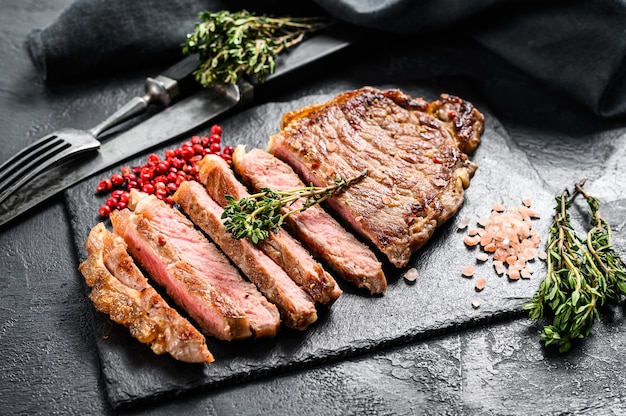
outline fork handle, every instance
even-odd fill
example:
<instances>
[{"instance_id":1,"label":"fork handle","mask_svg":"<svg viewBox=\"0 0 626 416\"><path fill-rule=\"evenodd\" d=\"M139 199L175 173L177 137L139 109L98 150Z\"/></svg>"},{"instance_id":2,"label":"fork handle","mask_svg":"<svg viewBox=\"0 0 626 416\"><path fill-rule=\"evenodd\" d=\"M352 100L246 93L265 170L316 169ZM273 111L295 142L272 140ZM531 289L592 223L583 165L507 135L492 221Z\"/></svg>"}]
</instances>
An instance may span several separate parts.
<instances>
[{"instance_id":1,"label":"fork handle","mask_svg":"<svg viewBox=\"0 0 626 416\"><path fill-rule=\"evenodd\" d=\"M150 96L146 94L142 97L134 97L132 99L101 123L89 130L90 134L97 138L101 133L114 127L145 112L150 102Z\"/></svg>"},{"instance_id":2,"label":"fork handle","mask_svg":"<svg viewBox=\"0 0 626 416\"><path fill-rule=\"evenodd\" d=\"M193 79L193 73L198 65L198 59L197 55L190 55L164 71L162 74L152 78L150 77L145 80L145 95L134 97L127 103L101 123L88 131L96 138L102 133L126 121L144 113L151 104L157 104L163 107L169 106L172 102L189 94L194 90L198 88L199 84Z\"/></svg>"}]
</instances>

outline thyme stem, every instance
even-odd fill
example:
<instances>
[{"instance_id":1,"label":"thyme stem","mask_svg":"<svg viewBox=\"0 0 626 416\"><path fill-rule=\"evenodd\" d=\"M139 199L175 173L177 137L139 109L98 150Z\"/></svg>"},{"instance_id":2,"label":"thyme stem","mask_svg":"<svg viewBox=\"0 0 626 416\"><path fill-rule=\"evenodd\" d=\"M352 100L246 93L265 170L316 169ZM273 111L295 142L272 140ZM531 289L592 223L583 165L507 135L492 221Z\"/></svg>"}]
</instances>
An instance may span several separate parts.
<instances>
[{"instance_id":1,"label":"thyme stem","mask_svg":"<svg viewBox=\"0 0 626 416\"><path fill-rule=\"evenodd\" d=\"M324 187L308 186L285 191L262 188L261 192L236 200L231 194L224 197L230 202L224 209L222 216L227 230L237 239L246 238L254 245L268 237L270 231L276 232L288 216L305 210L314 205L319 204L367 175L369 171L365 170L358 175L348 179L341 178L336 180L334 184ZM286 207L292 207L296 201L303 201L292 209L282 209Z\"/></svg>"},{"instance_id":2,"label":"thyme stem","mask_svg":"<svg viewBox=\"0 0 626 416\"><path fill-rule=\"evenodd\" d=\"M626 293L626 266L611 244L611 232L609 224L601 217L599 210L600 205L599 200L588 195L583 189L584 181L575 184L575 191L571 194L566 190L556 197L556 213L549 231L548 254L548 268L546 277L541 283L530 302L524 305L531 319L543 319L546 305L553 316L552 324L543 327L541 337L545 344L557 343L561 352L569 351L573 340L587 337L595 320L599 319L598 307L608 302L619 302ZM568 210L577 194L583 195L588 203L591 227L584 241L575 233L571 225Z\"/></svg>"},{"instance_id":3,"label":"thyme stem","mask_svg":"<svg viewBox=\"0 0 626 416\"><path fill-rule=\"evenodd\" d=\"M194 73L194 77L202 86L206 87L216 84L236 83L241 75L253 76L262 83L268 75L275 71L275 59L277 55L303 41L307 35L329 26L331 22L323 18L311 17L273 17L255 15L245 10L238 12L223 11L215 12L204 11L198 14L201 21L194 25L194 32L187 35L186 41L181 45L183 54L199 54L199 67Z\"/></svg>"}]
</instances>

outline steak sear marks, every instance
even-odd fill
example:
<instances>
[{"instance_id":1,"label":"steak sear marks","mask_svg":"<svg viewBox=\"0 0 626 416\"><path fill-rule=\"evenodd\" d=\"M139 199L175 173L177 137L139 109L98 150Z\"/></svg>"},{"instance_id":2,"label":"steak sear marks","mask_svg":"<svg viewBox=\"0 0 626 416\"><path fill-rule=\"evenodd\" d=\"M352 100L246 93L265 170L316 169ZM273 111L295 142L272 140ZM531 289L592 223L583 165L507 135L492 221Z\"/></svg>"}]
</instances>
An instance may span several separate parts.
<instances>
[{"instance_id":1,"label":"steak sear marks","mask_svg":"<svg viewBox=\"0 0 626 416\"><path fill-rule=\"evenodd\" d=\"M411 256L430 239L436 228L455 214L462 204L465 191L477 167L467 156L479 145L485 119L470 103L446 94L441 95L440 100L430 103L420 99L414 99L397 90L381 90L365 87L338 96L324 104L309 106L284 116L281 131L269 139L268 151L291 166L304 182L326 187L340 177L351 177L367 169L370 175L329 200L327 205L356 232L374 245L397 267L406 267Z\"/></svg>"}]
</instances>

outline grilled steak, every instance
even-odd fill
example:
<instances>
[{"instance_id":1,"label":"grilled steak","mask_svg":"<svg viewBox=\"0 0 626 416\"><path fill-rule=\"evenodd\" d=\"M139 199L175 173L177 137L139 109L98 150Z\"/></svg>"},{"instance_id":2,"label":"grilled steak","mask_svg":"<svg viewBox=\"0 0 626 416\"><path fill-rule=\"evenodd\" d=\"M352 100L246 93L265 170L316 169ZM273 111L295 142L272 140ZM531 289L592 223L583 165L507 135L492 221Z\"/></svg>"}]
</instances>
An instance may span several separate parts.
<instances>
[{"instance_id":1,"label":"grilled steak","mask_svg":"<svg viewBox=\"0 0 626 416\"><path fill-rule=\"evenodd\" d=\"M127 252L123 239L107 230L102 223L98 223L91 231L85 245L89 254L88 258L78 266L88 285L92 288L89 297L97 310L106 314L114 321L128 328L133 337L146 344L157 354L168 353L177 360L194 363L215 361L207 348L205 337L162 298L148 282Z\"/></svg>"},{"instance_id":2,"label":"grilled steak","mask_svg":"<svg viewBox=\"0 0 626 416\"><path fill-rule=\"evenodd\" d=\"M340 177L348 178L368 169L369 175L329 201L329 206L358 233L377 247L397 267L406 266L412 254L426 243L436 228L456 213L464 200L464 193L477 167L467 156L478 146L483 129L484 118L470 103L445 94L432 103L410 97L397 90L382 90L367 87L341 94L324 104L310 106L285 115L281 124L282 130L270 138L268 151L292 166L304 181L319 186L327 186Z\"/></svg>"},{"instance_id":3,"label":"grilled steak","mask_svg":"<svg viewBox=\"0 0 626 416\"><path fill-rule=\"evenodd\" d=\"M181 183L173 198L197 226L205 232L213 240L269 301L276 305L286 326L295 329L303 330L317 320L317 312L312 300L286 273L281 267L246 239L234 239L226 229L221 218L224 209L209 196L204 186L194 180Z\"/></svg>"},{"instance_id":4,"label":"grilled steak","mask_svg":"<svg viewBox=\"0 0 626 416\"><path fill-rule=\"evenodd\" d=\"M382 265L371 250L346 230L331 216L317 204L303 211L292 214L287 217L286 222L289 229L312 253L320 258L346 280L353 283L358 287L367 289L373 294L383 293L386 289L387 283L382 269ZM236 171L248 185L258 190L265 187L281 190L286 190L305 186L290 166L262 150L254 148L247 154L243 146L238 146L233 155L233 163ZM283 209L285 211L301 207L304 201L300 200Z\"/></svg>"},{"instance_id":5,"label":"grilled steak","mask_svg":"<svg viewBox=\"0 0 626 416\"><path fill-rule=\"evenodd\" d=\"M152 195L148 196L132 190L130 206L135 206L135 212L123 211L128 218L121 214L112 215L111 219L116 232L123 236L132 255L157 283L166 288L168 294L196 321L203 331L220 339L227 340L246 338L254 335L258 337L276 335L280 322L278 311L253 285L242 278L238 271L218 249L203 236L185 216Z\"/></svg>"},{"instance_id":6,"label":"grilled steak","mask_svg":"<svg viewBox=\"0 0 626 416\"><path fill-rule=\"evenodd\" d=\"M336 281L311 255L299 242L289 234L285 232L271 233L268 238L258 243L258 247L267 255L283 268L288 275L304 290L309 294L314 301L322 303L329 308L342 293ZM237 199L249 196L247 189L236 177L233 171L221 157L214 155L206 155L198 165L200 179L205 185L212 198L224 208L228 203L224 195L231 195Z\"/></svg>"}]
</instances>

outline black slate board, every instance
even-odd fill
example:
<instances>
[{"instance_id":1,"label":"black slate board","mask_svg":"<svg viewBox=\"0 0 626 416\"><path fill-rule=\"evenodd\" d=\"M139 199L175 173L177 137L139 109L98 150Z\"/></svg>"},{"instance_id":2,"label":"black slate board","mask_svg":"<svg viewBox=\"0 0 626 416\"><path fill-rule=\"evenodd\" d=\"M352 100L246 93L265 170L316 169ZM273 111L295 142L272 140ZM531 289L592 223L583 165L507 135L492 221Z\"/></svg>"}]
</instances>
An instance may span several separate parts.
<instances>
[{"instance_id":1,"label":"black slate board","mask_svg":"<svg viewBox=\"0 0 626 416\"><path fill-rule=\"evenodd\" d=\"M197 365L179 363L167 356L156 356L145 346L132 339L125 329L111 322L103 314L93 313L93 329L100 356L104 386L113 408L127 407L196 391L208 390L371 351L522 314L521 307L532 295L544 274L545 266L540 260L534 263L535 273L532 279L512 282L495 274L489 262L479 265L477 275L487 277L487 287L478 294L474 289L474 281L461 276L460 270L467 264L475 264L475 251L465 247L462 241L464 232L457 229L458 222L465 217L475 219L488 214L493 203L519 206L523 198L530 198L542 218L533 222L544 237L551 218L553 196L495 117L470 94L461 97L473 102L486 116L486 126L481 145L472 157L479 167L466 194L465 203L456 216L438 230L427 246L414 255L409 266L418 268L419 276L415 284L407 284L402 277L403 271L387 267L389 286L385 296L373 297L355 290L340 280L344 293L329 312L322 311L318 322L304 333L284 329L275 340L249 341L226 343L209 339L208 344L217 359L213 364ZM344 83L321 95L306 96L287 102L264 104L220 121L224 131L224 144L264 148L268 137L277 131L281 115L304 105L323 102L344 91L362 86ZM97 209L104 199L93 192L99 179L119 170L120 166L67 190L66 196L80 262L87 256L83 244L91 227L98 223ZM374 85L383 88L400 88L409 95L434 100L442 90L413 83ZM478 297L483 301L479 308L473 308L472 301ZM127 165L143 163L146 155L142 155ZM175 147L177 142L156 152Z\"/></svg>"}]
</instances>

